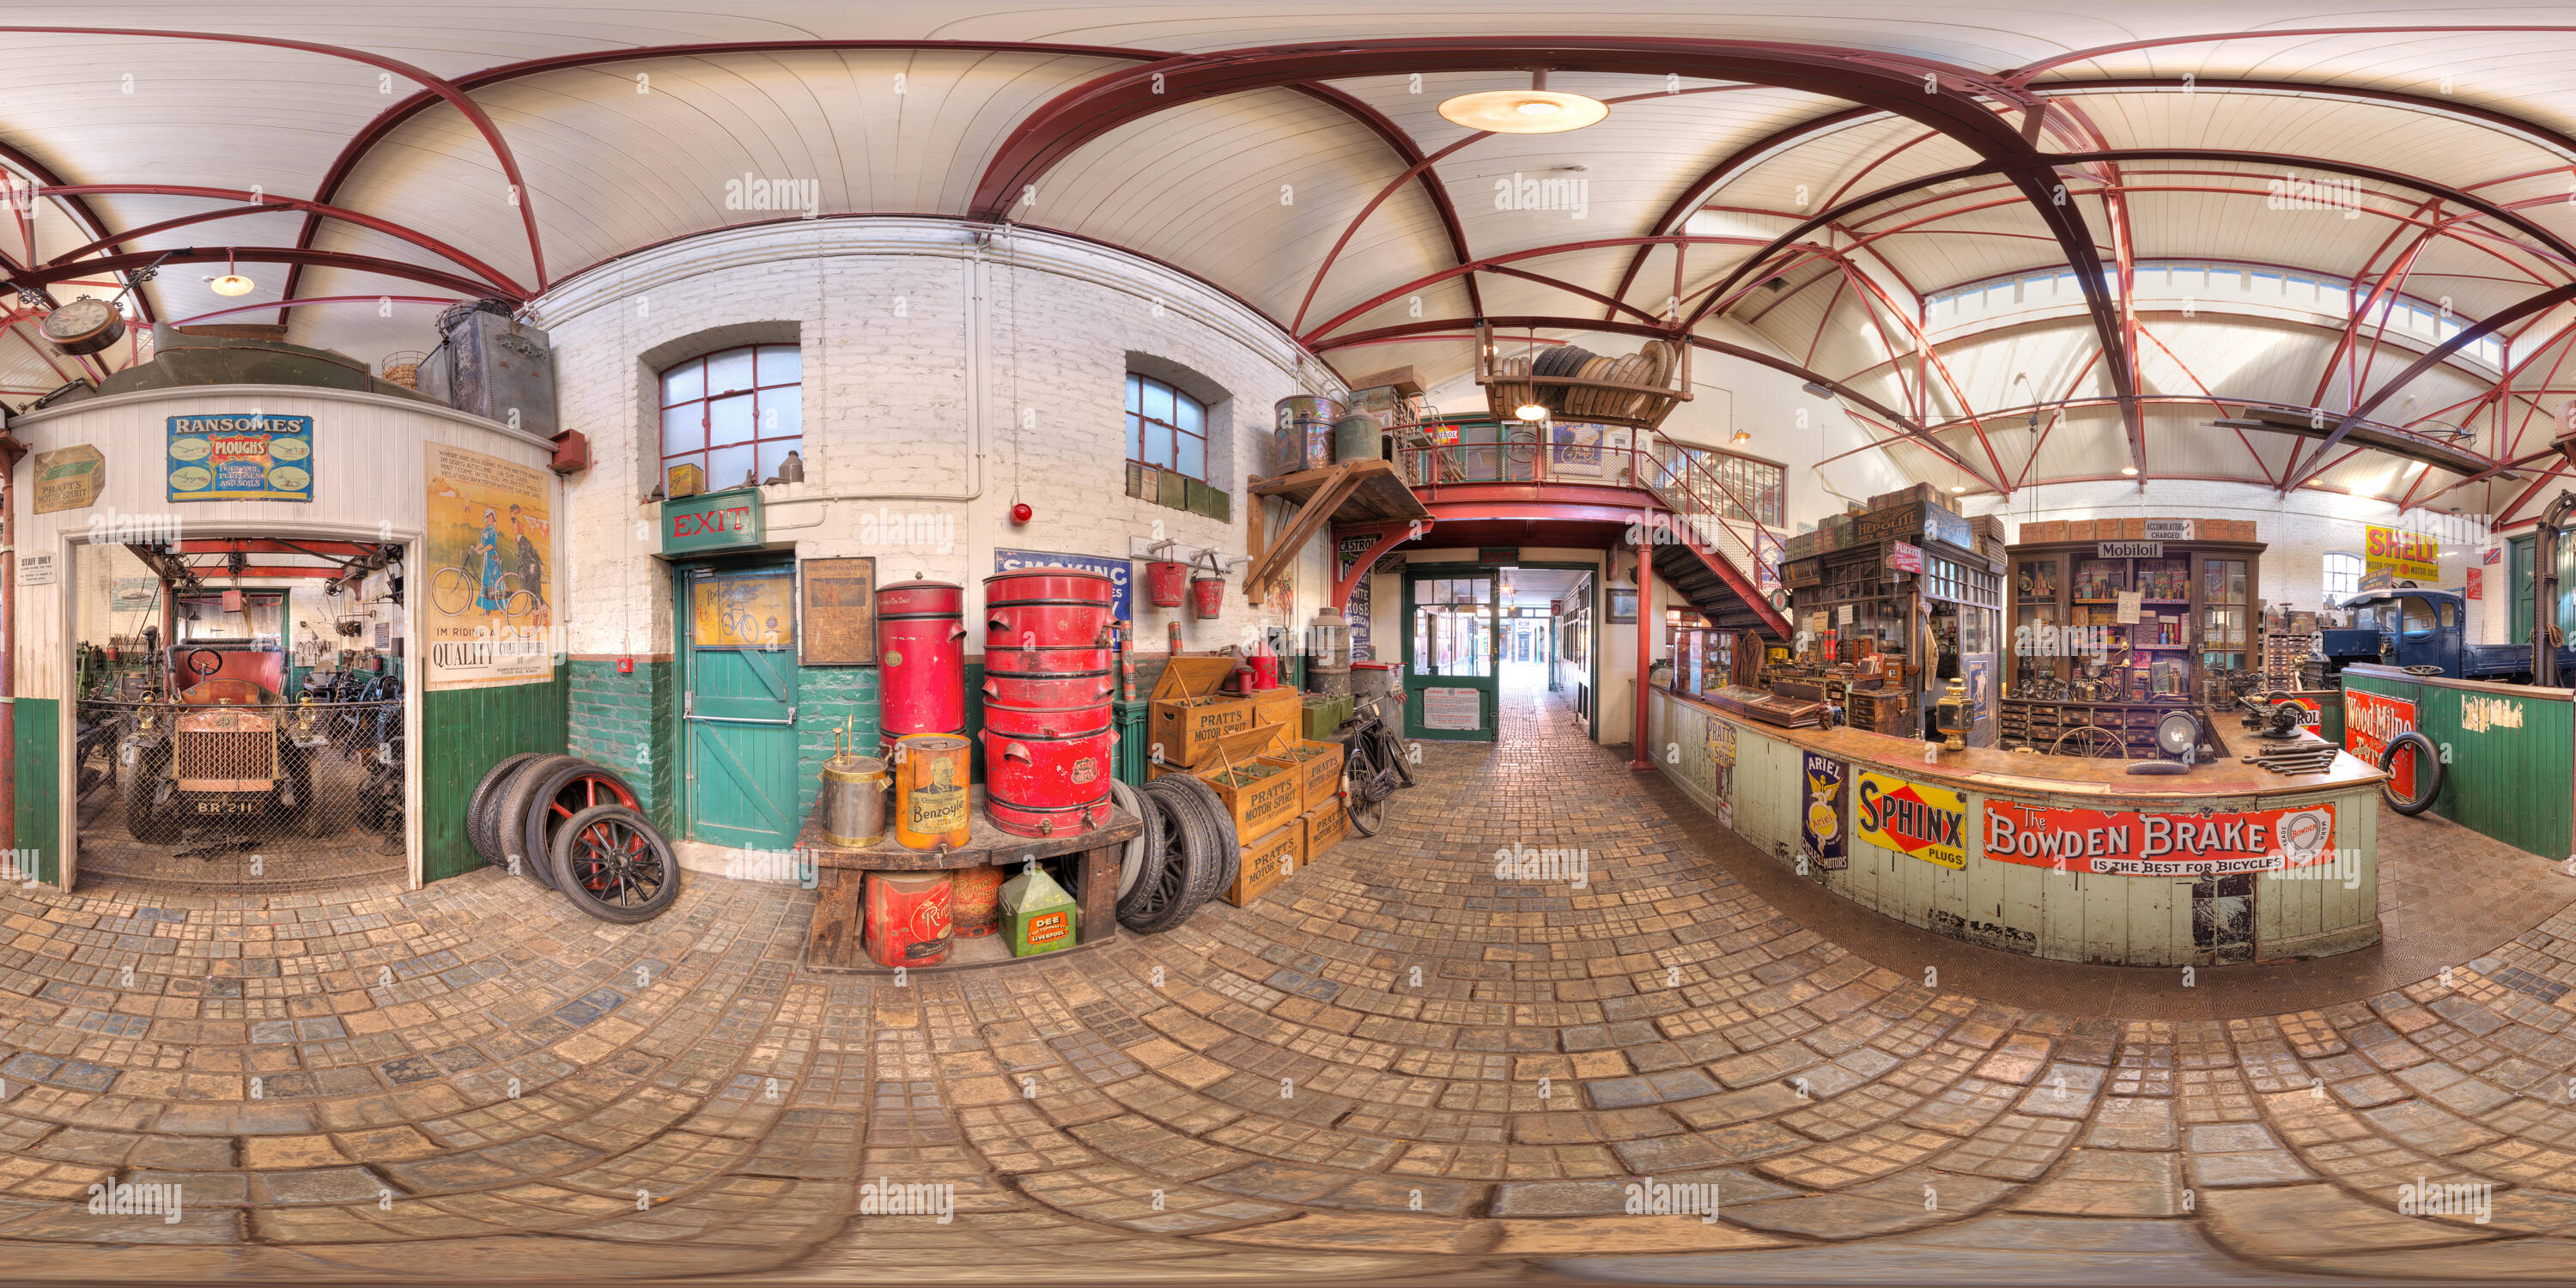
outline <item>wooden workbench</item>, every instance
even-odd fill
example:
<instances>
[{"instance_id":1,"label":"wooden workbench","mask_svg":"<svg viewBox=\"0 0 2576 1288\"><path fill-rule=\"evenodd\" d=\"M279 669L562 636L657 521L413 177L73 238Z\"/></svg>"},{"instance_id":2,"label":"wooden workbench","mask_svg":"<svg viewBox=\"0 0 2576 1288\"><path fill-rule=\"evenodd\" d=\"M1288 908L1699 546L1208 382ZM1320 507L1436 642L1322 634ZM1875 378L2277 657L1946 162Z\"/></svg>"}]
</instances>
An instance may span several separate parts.
<instances>
[{"instance_id":1,"label":"wooden workbench","mask_svg":"<svg viewBox=\"0 0 2576 1288\"><path fill-rule=\"evenodd\" d=\"M897 844L891 831L877 845L854 849L825 843L821 830L822 807L819 801L800 832L797 844L815 862L818 896L809 933L807 964L816 968L892 974L868 957L862 940L864 873L872 871L912 872L962 869L1081 854L1072 893L1077 902L1076 945L1066 953L1114 941L1118 935L1116 912L1121 851L1142 832L1142 820L1111 805L1110 822L1093 831L1067 837L1033 838L1006 833L992 823L984 808L984 790L977 786L970 795L970 835L964 847L942 851L913 850ZM989 963L960 960L953 946L947 962L919 969L932 971Z\"/></svg>"}]
</instances>

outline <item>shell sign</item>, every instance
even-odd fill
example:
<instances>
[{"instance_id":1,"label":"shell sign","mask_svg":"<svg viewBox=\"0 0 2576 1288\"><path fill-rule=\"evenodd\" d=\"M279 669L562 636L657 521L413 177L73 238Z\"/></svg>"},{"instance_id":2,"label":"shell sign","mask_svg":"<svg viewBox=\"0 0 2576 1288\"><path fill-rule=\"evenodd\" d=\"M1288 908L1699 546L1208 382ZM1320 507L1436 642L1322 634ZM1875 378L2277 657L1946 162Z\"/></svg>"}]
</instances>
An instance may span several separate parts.
<instances>
[{"instance_id":1,"label":"shell sign","mask_svg":"<svg viewBox=\"0 0 2576 1288\"><path fill-rule=\"evenodd\" d=\"M2372 574L2386 573L2396 579L2437 584L2440 577L2438 540L2430 535L2366 525L2365 572Z\"/></svg>"},{"instance_id":2,"label":"shell sign","mask_svg":"<svg viewBox=\"0 0 2576 1288\"><path fill-rule=\"evenodd\" d=\"M1856 798L1857 834L1860 840L1955 870L1965 868L1966 806L1959 794L1865 771L1859 775Z\"/></svg>"}]
</instances>

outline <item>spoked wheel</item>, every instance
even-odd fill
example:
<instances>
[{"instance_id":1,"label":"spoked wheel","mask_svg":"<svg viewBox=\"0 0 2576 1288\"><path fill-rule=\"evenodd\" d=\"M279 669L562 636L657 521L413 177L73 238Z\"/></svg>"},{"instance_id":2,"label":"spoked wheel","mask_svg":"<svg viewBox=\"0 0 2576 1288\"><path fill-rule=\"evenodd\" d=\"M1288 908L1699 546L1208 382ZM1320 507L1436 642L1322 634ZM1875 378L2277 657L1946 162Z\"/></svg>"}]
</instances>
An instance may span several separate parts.
<instances>
[{"instance_id":1,"label":"spoked wheel","mask_svg":"<svg viewBox=\"0 0 2576 1288\"><path fill-rule=\"evenodd\" d=\"M1128 930L1144 935L1176 928L1217 892L1238 859L1230 859L1226 849L1235 844L1231 819L1223 814L1212 787L1186 773L1175 773L1150 781L1142 793L1142 803L1160 812L1163 829L1162 865L1150 881L1142 879L1118 909L1119 922Z\"/></svg>"},{"instance_id":2,"label":"spoked wheel","mask_svg":"<svg viewBox=\"0 0 2576 1288\"><path fill-rule=\"evenodd\" d=\"M1362 739L1352 748L1346 769L1347 777L1346 807L1352 826L1364 836L1377 836L1384 824L1384 802L1394 791L1395 769L1376 764L1383 754L1372 739Z\"/></svg>"},{"instance_id":3,"label":"spoked wheel","mask_svg":"<svg viewBox=\"0 0 2576 1288\"><path fill-rule=\"evenodd\" d=\"M1121 866L1117 897L1123 903L1149 874L1158 875L1165 861L1163 816L1160 811L1147 804L1138 790L1113 779L1111 785L1114 802L1119 809L1138 815L1143 823L1142 831L1122 848Z\"/></svg>"},{"instance_id":4,"label":"spoked wheel","mask_svg":"<svg viewBox=\"0 0 2576 1288\"><path fill-rule=\"evenodd\" d=\"M2125 739L2116 731L2088 725L2065 730L2052 745L2050 754L2106 758L2129 759Z\"/></svg>"},{"instance_id":5,"label":"spoked wheel","mask_svg":"<svg viewBox=\"0 0 2576 1288\"><path fill-rule=\"evenodd\" d=\"M441 613L450 616L461 615L476 596L464 570L457 568L446 568L438 571L432 578L431 591L432 602Z\"/></svg>"},{"instance_id":6,"label":"spoked wheel","mask_svg":"<svg viewBox=\"0 0 2576 1288\"><path fill-rule=\"evenodd\" d=\"M525 762L497 788L497 802L492 808L489 825L498 864L543 886L554 885L546 848L529 846L527 820L539 811L541 803L538 793L544 779L566 768L583 763L574 757L555 753Z\"/></svg>"},{"instance_id":7,"label":"spoked wheel","mask_svg":"<svg viewBox=\"0 0 2576 1288\"><path fill-rule=\"evenodd\" d=\"M552 850L555 836L572 816L599 805L618 805L642 814L640 798L618 774L592 762L568 757L551 765L533 765L527 773L535 786L522 819L524 853L541 863ZM560 875L549 867L543 875Z\"/></svg>"},{"instance_id":8,"label":"spoked wheel","mask_svg":"<svg viewBox=\"0 0 2576 1288\"><path fill-rule=\"evenodd\" d=\"M1391 768L1402 787L1409 788L1415 785L1415 779L1410 770L1405 746L1391 731L1389 727L1381 723L1375 735L1381 759L1387 763L1381 768Z\"/></svg>"},{"instance_id":9,"label":"spoked wheel","mask_svg":"<svg viewBox=\"0 0 2576 1288\"><path fill-rule=\"evenodd\" d=\"M657 916L675 900L680 888L680 870L666 841L640 813L621 804L603 804L577 812L558 830L550 856L558 887L589 915L616 923L636 923Z\"/></svg>"}]
</instances>

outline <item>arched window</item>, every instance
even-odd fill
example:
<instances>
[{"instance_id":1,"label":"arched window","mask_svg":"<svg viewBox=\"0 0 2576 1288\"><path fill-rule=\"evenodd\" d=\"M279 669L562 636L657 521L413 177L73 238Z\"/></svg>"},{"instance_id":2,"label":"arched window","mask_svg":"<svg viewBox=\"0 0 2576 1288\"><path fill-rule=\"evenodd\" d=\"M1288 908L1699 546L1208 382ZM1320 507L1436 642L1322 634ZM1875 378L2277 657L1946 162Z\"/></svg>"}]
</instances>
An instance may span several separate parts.
<instances>
[{"instance_id":1,"label":"arched window","mask_svg":"<svg viewBox=\"0 0 2576 1288\"><path fill-rule=\"evenodd\" d=\"M1200 401L1159 379L1131 372L1125 377L1126 458L1206 482L1209 474L1206 408Z\"/></svg>"},{"instance_id":2,"label":"arched window","mask_svg":"<svg viewBox=\"0 0 2576 1288\"><path fill-rule=\"evenodd\" d=\"M796 345L761 344L726 349L674 364L660 372L662 465L665 477L671 467L687 464L702 466L708 490L721 490L773 479L788 452L801 449L801 353Z\"/></svg>"},{"instance_id":3,"label":"arched window","mask_svg":"<svg viewBox=\"0 0 2576 1288\"><path fill-rule=\"evenodd\" d=\"M2360 555L2347 552L2328 552L2323 557L2323 601L2329 607L2337 605L2341 597L2357 593L2364 568L2364 561Z\"/></svg>"}]
</instances>

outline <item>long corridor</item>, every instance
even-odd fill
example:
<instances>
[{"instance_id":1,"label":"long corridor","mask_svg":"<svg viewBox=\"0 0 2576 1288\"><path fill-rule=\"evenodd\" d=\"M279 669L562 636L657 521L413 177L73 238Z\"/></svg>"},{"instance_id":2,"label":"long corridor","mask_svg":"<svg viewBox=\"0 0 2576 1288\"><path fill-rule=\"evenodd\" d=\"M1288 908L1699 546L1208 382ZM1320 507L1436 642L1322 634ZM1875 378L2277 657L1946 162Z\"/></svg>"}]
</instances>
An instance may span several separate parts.
<instances>
[{"instance_id":1,"label":"long corridor","mask_svg":"<svg viewBox=\"0 0 2576 1288\"><path fill-rule=\"evenodd\" d=\"M1058 964L1042 960L876 986L800 964L810 894L697 876L672 916L632 929L590 921L492 871L369 900L2 896L0 1242L13 1279L97 1278L97 1243L141 1244L115 1263L133 1277L387 1276L438 1266L441 1278L897 1275L909 1282L1607 1277L1657 1281L2245 1282L2315 1275L2563 1279L2576 1215L2574 917L2568 914L2402 990L2293 1013L2226 1019L2086 1019L1989 1000L1910 956L1906 931L1855 951L1797 922L1729 870L1761 862L1615 750L1588 744L1560 694L1511 688L1499 745L1429 744L1382 837L1351 841L1247 910L1213 906L1180 931ZM180 1218L92 1216L76 1200L103 1182L183 1185ZM2402 1186L2491 1185L2486 1206L2401 1216ZM1632 1214L1635 1199L1709 1194L1717 1216ZM947 1216L880 1202L883 1193L937 1197Z\"/></svg>"}]
</instances>

